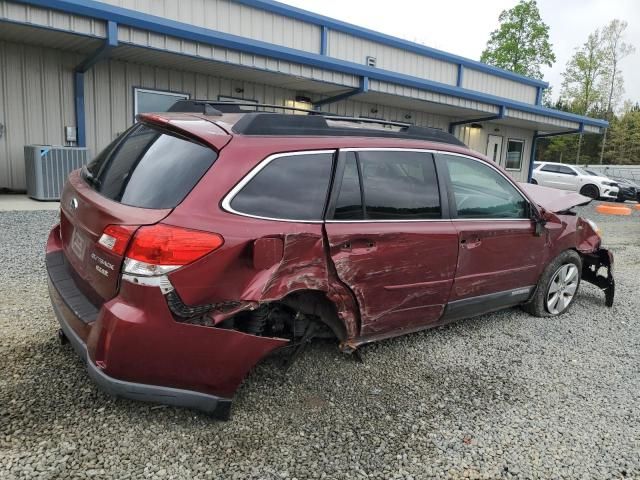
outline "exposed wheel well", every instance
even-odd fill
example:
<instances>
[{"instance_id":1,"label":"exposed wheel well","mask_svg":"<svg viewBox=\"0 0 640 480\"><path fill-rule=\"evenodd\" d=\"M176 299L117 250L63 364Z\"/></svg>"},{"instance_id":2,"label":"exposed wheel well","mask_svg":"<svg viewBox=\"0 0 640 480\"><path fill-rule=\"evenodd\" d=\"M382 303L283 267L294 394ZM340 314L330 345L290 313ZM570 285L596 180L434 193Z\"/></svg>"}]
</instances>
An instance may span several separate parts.
<instances>
[{"instance_id":1,"label":"exposed wheel well","mask_svg":"<svg viewBox=\"0 0 640 480\"><path fill-rule=\"evenodd\" d=\"M347 335L345 326L338 316L336 307L326 296L324 292L312 290L302 290L291 293L282 299L261 303L257 308L250 310L243 310L222 322L219 326L223 328L230 328L254 335L288 338L294 341L298 338L309 335L313 337L326 338L336 338L341 342L347 339Z\"/></svg>"}]
</instances>

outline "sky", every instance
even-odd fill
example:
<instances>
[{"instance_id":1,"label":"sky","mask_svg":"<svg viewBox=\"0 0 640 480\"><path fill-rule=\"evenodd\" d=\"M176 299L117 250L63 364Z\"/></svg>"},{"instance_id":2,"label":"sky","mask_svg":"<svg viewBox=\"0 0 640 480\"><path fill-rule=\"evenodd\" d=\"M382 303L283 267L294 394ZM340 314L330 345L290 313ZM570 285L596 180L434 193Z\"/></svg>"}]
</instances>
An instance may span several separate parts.
<instances>
[{"instance_id":1,"label":"sky","mask_svg":"<svg viewBox=\"0 0 640 480\"><path fill-rule=\"evenodd\" d=\"M478 60L492 31L497 29L499 12L515 5L518 0L449 0L444 2L429 0L280 0L285 3L317 13L472 59ZM550 38L557 61L551 68L543 67L544 79L552 85L554 99L559 95L562 79L561 74L576 47L585 42L589 33L607 24L614 18L625 20L629 23L624 40L636 46L636 53L625 58L621 65L625 84L625 94L622 98L640 102L640 0L537 0L543 21L550 26Z\"/></svg>"}]
</instances>

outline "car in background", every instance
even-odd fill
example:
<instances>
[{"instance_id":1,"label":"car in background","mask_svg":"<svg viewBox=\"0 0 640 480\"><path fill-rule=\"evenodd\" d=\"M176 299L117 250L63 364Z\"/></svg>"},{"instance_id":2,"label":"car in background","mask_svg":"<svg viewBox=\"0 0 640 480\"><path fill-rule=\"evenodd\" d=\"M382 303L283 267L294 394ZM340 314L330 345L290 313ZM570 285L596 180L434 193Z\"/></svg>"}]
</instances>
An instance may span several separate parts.
<instances>
[{"instance_id":1,"label":"car in background","mask_svg":"<svg viewBox=\"0 0 640 480\"><path fill-rule=\"evenodd\" d=\"M640 202L640 186L634 182L628 179L622 177L614 176L608 176L611 180L617 183L619 188L618 197L617 195L616 201L621 203L627 200ZM600 173L590 169L584 169L589 173L596 176L600 176Z\"/></svg>"},{"instance_id":2,"label":"car in background","mask_svg":"<svg viewBox=\"0 0 640 480\"><path fill-rule=\"evenodd\" d=\"M554 188L578 192L583 195L595 199L617 200L619 189L617 183L607 177L598 175L593 175L588 172L579 166L562 164L553 162L535 162L532 174L532 183Z\"/></svg>"}]
</instances>

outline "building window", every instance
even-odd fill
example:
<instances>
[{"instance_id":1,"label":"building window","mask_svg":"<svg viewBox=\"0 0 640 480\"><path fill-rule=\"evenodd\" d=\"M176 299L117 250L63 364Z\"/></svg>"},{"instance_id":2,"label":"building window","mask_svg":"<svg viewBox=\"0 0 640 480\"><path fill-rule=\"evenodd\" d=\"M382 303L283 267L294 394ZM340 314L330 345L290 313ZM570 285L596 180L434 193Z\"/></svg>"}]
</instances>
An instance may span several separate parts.
<instances>
[{"instance_id":1,"label":"building window","mask_svg":"<svg viewBox=\"0 0 640 480\"><path fill-rule=\"evenodd\" d=\"M166 112L177 100L185 100L190 98L189 94L148 89L136 88L134 90L134 116L141 113L154 112Z\"/></svg>"},{"instance_id":2,"label":"building window","mask_svg":"<svg viewBox=\"0 0 640 480\"><path fill-rule=\"evenodd\" d=\"M507 150L505 168L508 170L516 170L520 171L522 167L522 163L524 148L524 141L522 140L508 139L508 148Z\"/></svg>"}]
</instances>

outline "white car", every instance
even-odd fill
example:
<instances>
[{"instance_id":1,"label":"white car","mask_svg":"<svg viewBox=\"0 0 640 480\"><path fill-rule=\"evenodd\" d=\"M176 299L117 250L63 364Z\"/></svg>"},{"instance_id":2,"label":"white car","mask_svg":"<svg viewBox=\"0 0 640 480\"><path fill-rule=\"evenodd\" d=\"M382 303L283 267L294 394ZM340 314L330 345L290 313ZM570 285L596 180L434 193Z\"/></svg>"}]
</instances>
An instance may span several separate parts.
<instances>
[{"instance_id":1,"label":"white car","mask_svg":"<svg viewBox=\"0 0 640 480\"><path fill-rule=\"evenodd\" d=\"M579 166L550 162L535 162L532 174L532 183L554 188L579 192L581 194L596 199L601 198L611 200L616 200L619 188L617 183L606 177L591 174Z\"/></svg>"}]
</instances>

